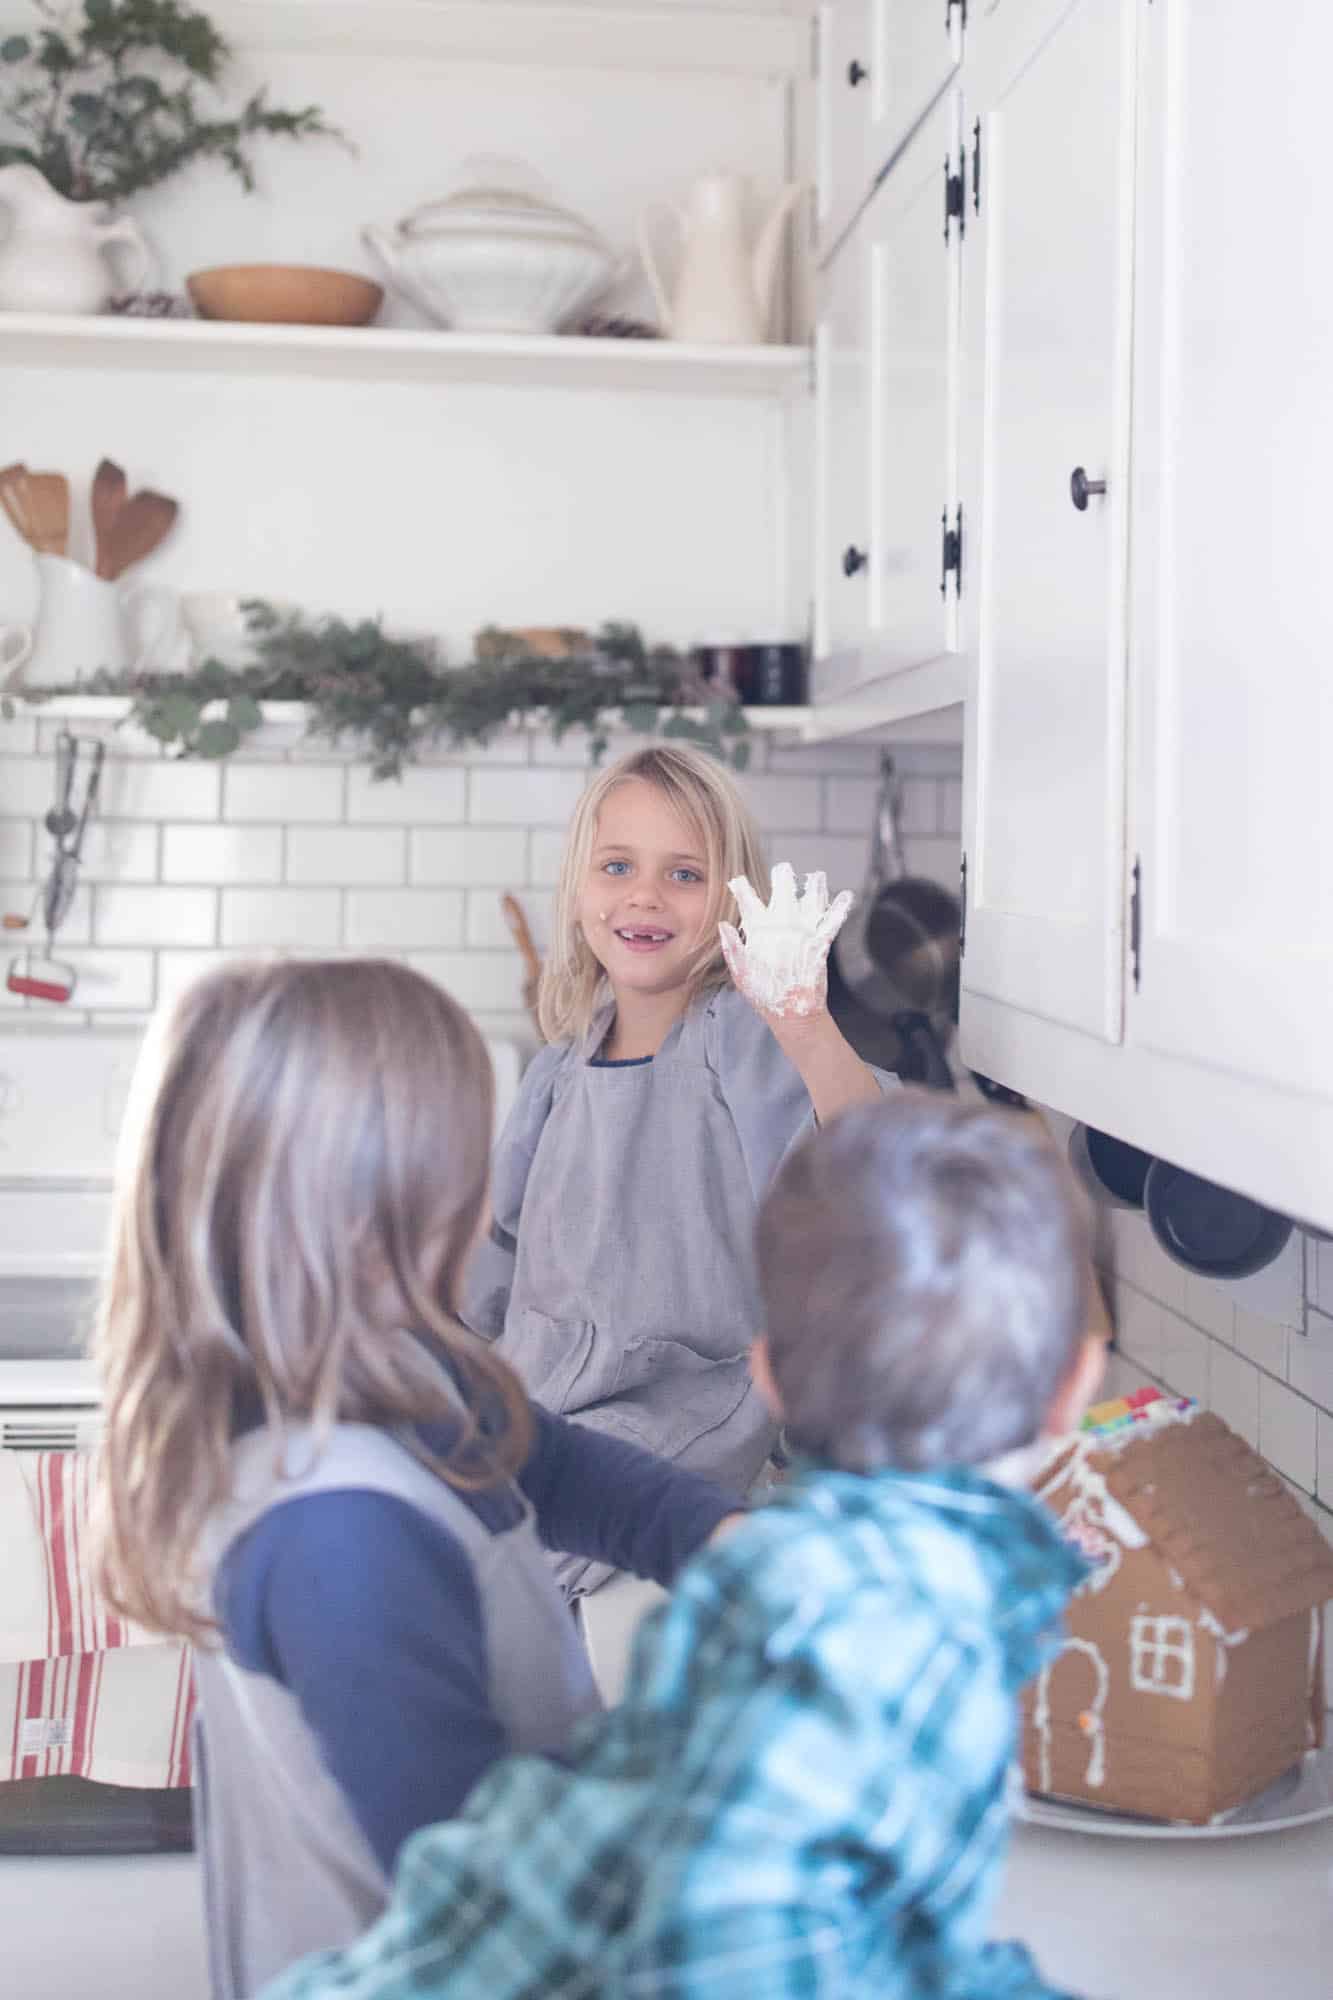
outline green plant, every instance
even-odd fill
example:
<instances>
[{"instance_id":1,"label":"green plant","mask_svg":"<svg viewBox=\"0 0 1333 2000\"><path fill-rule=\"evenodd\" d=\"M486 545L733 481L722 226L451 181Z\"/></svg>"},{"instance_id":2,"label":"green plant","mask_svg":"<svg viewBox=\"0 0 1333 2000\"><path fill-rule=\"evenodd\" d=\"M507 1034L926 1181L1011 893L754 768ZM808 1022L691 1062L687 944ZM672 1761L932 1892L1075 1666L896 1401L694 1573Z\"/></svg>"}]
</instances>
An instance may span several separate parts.
<instances>
[{"instance_id":1,"label":"green plant","mask_svg":"<svg viewBox=\"0 0 1333 2000\"><path fill-rule=\"evenodd\" d=\"M587 732L592 762L607 749L606 718L618 710L630 729L698 742L742 770L749 763L748 720L735 701L718 701L684 656L665 646L648 647L632 624L608 624L596 635L564 634L555 658L535 648L527 636L492 627L477 635L473 661L450 669L434 641L386 635L380 622L280 615L258 600L246 605L257 658L254 665L236 670L210 660L189 675L95 675L83 690L130 697L129 718L180 756L219 758L229 755L262 722L262 702L292 701L306 704L306 733L336 742L351 735L367 742L376 779L400 777L404 763L430 743L483 744L516 718L539 717L556 741L576 727Z\"/></svg>"},{"instance_id":2,"label":"green plant","mask_svg":"<svg viewBox=\"0 0 1333 2000\"><path fill-rule=\"evenodd\" d=\"M197 86L218 87L232 51L205 14L176 0L83 0L79 17L50 0L32 0L42 23L32 35L11 34L0 42L0 165L28 161L61 195L78 200L117 202L162 182L199 158L216 157L250 190L255 185L246 147L260 136L341 137L314 106L292 111L272 108L258 91L233 115L210 116L200 103Z\"/></svg>"}]
</instances>

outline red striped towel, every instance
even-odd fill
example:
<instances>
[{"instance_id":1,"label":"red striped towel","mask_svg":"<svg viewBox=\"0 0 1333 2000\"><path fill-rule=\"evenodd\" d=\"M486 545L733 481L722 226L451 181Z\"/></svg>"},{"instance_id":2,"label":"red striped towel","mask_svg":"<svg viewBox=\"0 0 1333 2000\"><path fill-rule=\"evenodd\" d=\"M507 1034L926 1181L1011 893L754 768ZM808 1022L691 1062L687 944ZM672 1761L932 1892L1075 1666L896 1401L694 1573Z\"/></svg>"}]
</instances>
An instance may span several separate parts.
<instances>
[{"instance_id":1,"label":"red striped towel","mask_svg":"<svg viewBox=\"0 0 1333 2000\"><path fill-rule=\"evenodd\" d=\"M113 1614L94 1589L90 1569L89 1507L95 1471L91 1452L0 1452L0 1544L4 1549L4 1584L0 1596L0 1780L68 1774L122 1785L161 1787L189 1784L189 1729L194 1693L188 1650Z\"/></svg>"}]
</instances>

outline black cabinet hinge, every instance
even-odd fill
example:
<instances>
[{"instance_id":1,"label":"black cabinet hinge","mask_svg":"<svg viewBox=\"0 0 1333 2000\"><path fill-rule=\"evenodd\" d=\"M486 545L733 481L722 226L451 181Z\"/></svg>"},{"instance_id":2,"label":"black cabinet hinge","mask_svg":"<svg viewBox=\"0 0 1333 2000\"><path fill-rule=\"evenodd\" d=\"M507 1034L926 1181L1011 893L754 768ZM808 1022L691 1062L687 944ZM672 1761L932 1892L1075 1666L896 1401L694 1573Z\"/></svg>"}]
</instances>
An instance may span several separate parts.
<instances>
[{"instance_id":1,"label":"black cabinet hinge","mask_svg":"<svg viewBox=\"0 0 1333 2000\"><path fill-rule=\"evenodd\" d=\"M952 572L955 580L955 596L961 596L961 577L963 553L963 530L962 509L960 504L955 511L954 526L950 529L947 508L942 515L942 569L940 589L941 595L947 597L948 578Z\"/></svg>"},{"instance_id":2,"label":"black cabinet hinge","mask_svg":"<svg viewBox=\"0 0 1333 2000\"><path fill-rule=\"evenodd\" d=\"M953 220L957 220L960 239L965 231L965 203L964 160L960 149L958 161L958 171L954 173L951 161L947 156L944 165L945 195L944 239L947 245L950 239L950 228Z\"/></svg>"},{"instance_id":3,"label":"black cabinet hinge","mask_svg":"<svg viewBox=\"0 0 1333 2000\"><path fill-rule=\"evenodd\" d=\"M960 871L960 883L959 950L960 961L965 955L968 897L968 865L966 851L961 856Z\"/></svg>"},{"instance_id":4,"label":"black cabinet hinge","mask_svg":"<svg viewBox=\"0 0 1333 2000\"><path fill-rule=\"evenodd\" d=\"M974 124L972 158L973 203L975 213L980 213L981 167L981 128L979 117Z\"/></svg>"},{"instance_id":5,"label":"black cabinet hinge","mask_svg":"<svg viewBox=\"0 0 1333 2000\"><path fill-rule=\"evenodd\" d=\"M1132 889L1130 903L1130 945L1132 978L1135 991L1139 990L1141 982L1142 904L1142 868L1140 858L1136 856L1132 872Z\"/></svg>"}]
</instances>

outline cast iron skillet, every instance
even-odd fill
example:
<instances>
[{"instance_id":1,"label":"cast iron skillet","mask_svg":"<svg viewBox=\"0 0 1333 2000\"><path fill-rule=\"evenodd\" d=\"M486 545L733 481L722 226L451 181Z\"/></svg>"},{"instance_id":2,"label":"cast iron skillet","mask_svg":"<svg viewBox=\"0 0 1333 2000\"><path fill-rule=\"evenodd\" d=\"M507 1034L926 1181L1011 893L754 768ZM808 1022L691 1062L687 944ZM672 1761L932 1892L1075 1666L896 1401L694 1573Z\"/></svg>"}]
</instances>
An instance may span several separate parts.
<instances>
[{"instance_id":1,"label":"cast iron skillet","mask_svg":"<svg viewBox=\"0 0 1333 2000\"><path fill-rule=\"evenodd\" d=\"M1145 1178L1143 1200L1150 1226L1163 1249L1186 1269L1211 1278L1240 1279L1262 1270L1279 1255L1292 1234L1292 1221L1249 1199L1159 1159L1153 1161Z\"/></svg>"}]
</instances>

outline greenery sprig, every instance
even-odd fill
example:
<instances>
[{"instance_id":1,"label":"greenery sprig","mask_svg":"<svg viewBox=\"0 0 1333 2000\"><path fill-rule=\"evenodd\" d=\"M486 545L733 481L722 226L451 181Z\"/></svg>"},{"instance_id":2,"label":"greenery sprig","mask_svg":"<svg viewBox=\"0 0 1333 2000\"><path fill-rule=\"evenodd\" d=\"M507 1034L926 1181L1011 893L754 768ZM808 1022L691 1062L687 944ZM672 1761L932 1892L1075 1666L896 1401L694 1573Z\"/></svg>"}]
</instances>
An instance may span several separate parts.
<instances>
[{"instance_id":1,"label":"greenery sprig","mask_svg":"<svg viewBox=\"0 0 1333 2000\"><path fill-rule=\"evenodd\" d=\"M573 632L545 634L540 649L529 635L489 627L477 635L471 662L450 668L435 640L390 636L377 619L350 623L332 615L312 621L253 600L245 605L256 657L254 665L234 669L211 659L189 674L96 674L73 688L44 692L124 695L130 700L127 718L179 756L215 759L230 755L262 722L261 702L291 701L306 704L306 734L337 743L350 736L366 743L376 779L399 778L406 763L430 744L484 744L516 719L538 718L556 741L575 728L586 732L593 763L605 753L607 715L620 710L629 729L697 742L742 770L749 762L748 719L734 699L720 700L686 656L664 645L648 647L635 625L609 622L594 637ZM703 709L702 720L685 709Z\"/></svg>"},{"instance_id":2,"label":"greenery sprig","mask_svg":"<svg viewBox=\"0 0 1333 2000\"><path fill-rule=\"evenodd\" d=\"M230 46L204 13L177 0L82 0L81 17L71 22L69 6L32 0L42 24L31 35L14 32L0 41L0 165L24 161L36 167L58 193L76 200L118 202L164 181L200 157L219 159L250 191L255 183L246 148L259 136L332 137L347 142L315 106L292 110L270 107L262 89L231 115L209 116L200 106L196 86L217 87L231 58Z\"/></svg>"}]
</instances>

